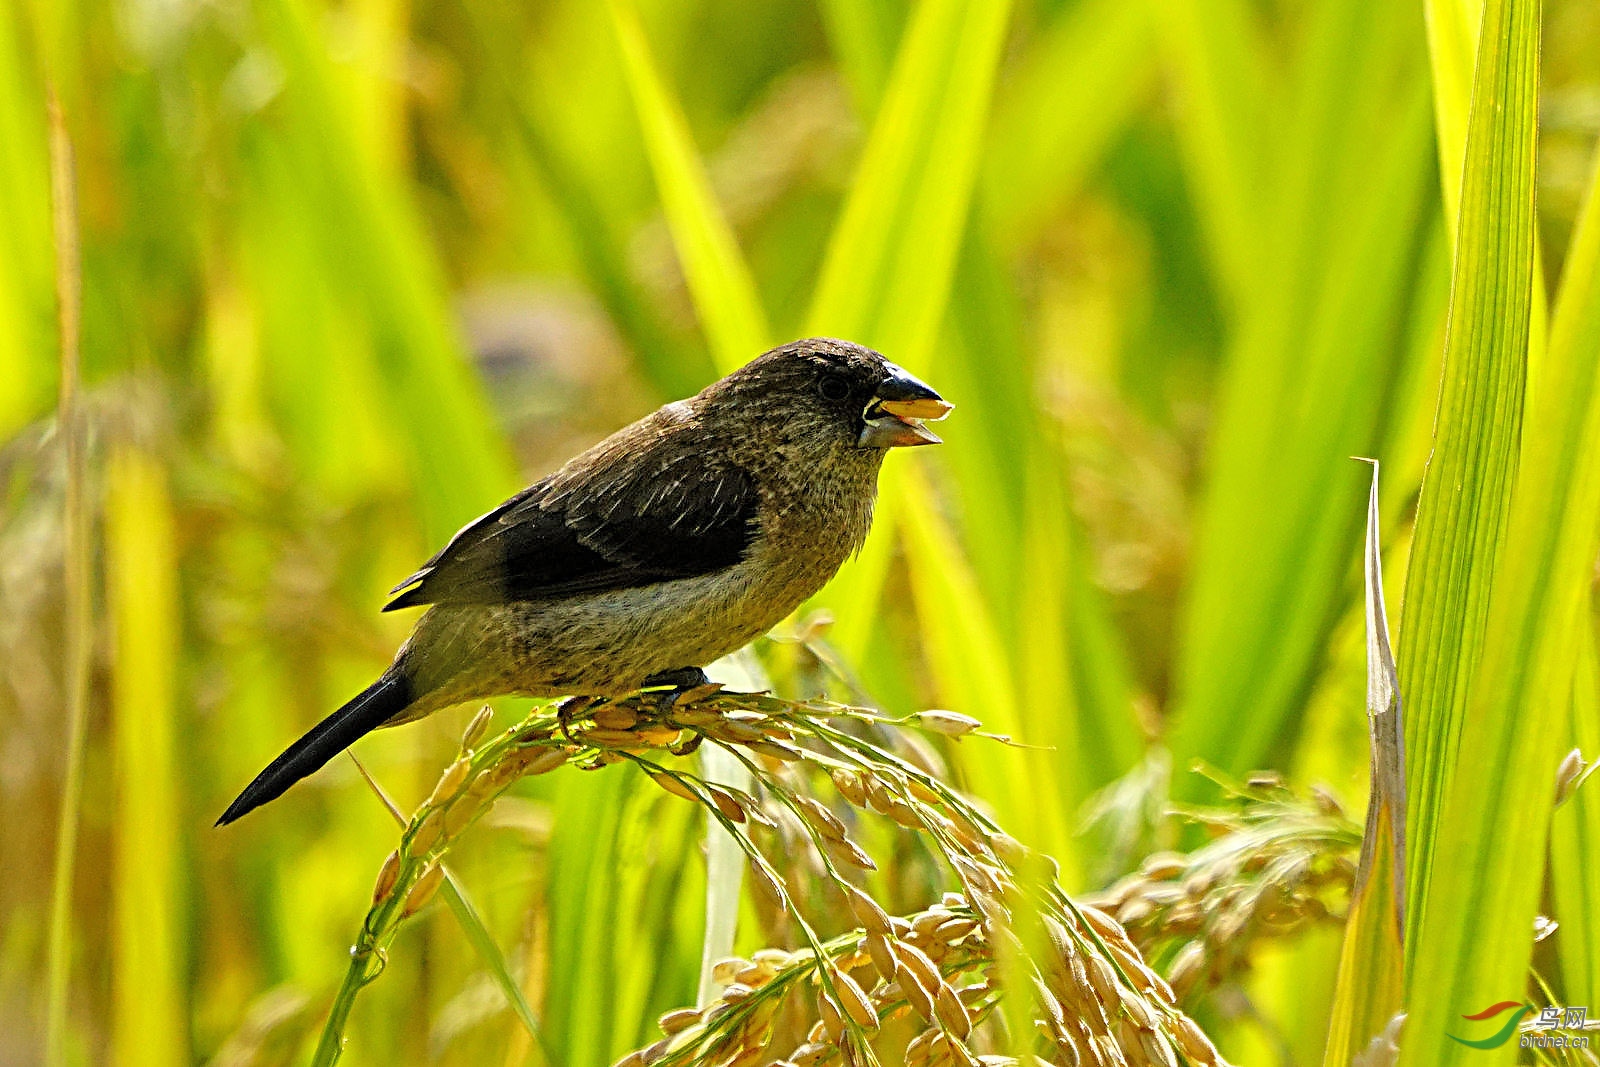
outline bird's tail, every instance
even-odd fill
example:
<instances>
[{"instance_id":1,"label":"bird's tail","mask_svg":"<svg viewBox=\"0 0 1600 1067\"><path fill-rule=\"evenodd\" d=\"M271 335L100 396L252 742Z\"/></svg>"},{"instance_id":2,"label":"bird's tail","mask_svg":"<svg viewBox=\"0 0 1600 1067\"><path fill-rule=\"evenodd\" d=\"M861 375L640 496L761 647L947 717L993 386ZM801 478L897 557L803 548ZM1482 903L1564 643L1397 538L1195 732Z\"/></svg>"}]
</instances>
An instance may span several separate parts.
<instances>
[{"instance_id":1,"label":"bird's tail","mask_svg":"<svg viewBox=\"0 0 1600 1067\"><path fill-rule=\"evenodd\" d=\"M280 796L292 785L314 772L358 739L403 712L413 699L413 686L399 670L392 668L370 686L320 722L275 759L244 789L217 821L218 826L229 824L252 810Z\"/></svg>"}]
</instances>

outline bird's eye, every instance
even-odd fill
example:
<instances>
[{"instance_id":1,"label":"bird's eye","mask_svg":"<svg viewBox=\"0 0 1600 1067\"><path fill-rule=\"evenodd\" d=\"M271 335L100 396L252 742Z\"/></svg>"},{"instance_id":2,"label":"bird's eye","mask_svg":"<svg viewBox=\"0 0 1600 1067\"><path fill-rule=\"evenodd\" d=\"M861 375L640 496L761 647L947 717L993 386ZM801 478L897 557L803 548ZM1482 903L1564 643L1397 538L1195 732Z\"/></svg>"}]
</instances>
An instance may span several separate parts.
<instances>
[{"instance_id":1,"label":"bird's eye","mask_svg":"<svg viewBox=\"0 0 1600 1067\"><path fill-rule=\"evenodd\" d=\"M818 387L819 394L825 399L831 401L840 401L846 399L850 393L850 386L845 380L835 375L826 375L819 380Z\"/></svg>"}]
</instances>

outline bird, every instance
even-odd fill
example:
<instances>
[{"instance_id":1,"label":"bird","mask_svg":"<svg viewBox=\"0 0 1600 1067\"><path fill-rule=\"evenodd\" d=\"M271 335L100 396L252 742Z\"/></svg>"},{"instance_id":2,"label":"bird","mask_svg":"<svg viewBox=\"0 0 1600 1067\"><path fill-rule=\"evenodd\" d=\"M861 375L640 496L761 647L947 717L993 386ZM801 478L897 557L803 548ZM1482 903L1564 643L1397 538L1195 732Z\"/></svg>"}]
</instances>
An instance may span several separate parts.
<instances>
[{"instance_id":1,"label":"bird","mask_svg":"<svg viewBox=\"0 0 1600 1067\"><path fill-rule=\"evenodd\" d=\"M924 423L944 418L953 408L934 389L870 348L835 338L808 338L773 348L689 398L671 402L606 438L461 529L441 550L395 588L383 611L427 607L389 666L375 681L289 746L244 789L217 821L222 826L273 800L373 729L410 722L450 706L500 695L614 697L657 686L691 687L705 682L704 667L769 631L825 585L868 536L881 464L889 449L942 443Z\"/></svg>"}]
</instances>

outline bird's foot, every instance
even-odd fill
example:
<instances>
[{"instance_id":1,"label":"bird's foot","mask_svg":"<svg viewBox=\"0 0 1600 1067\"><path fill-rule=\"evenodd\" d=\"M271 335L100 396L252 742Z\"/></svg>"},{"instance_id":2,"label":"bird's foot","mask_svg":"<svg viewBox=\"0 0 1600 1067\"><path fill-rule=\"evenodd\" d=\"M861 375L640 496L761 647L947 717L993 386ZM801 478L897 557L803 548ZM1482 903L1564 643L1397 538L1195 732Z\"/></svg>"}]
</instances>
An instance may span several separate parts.
<instances>
[{"instance_id":1,"label":"bird's foot","mask_svg":"<svg viewBox=\"0 0 1600 1067\"><path fill-rule=\"evenodd\" d=\"M642 688L649 689L668 687L685 691L711 683L703 668L698 667L680 667L651 674L644 681Z\"/></svg>"},{"instance_id":2,"label":"bird's foot","mask_svg":"<svg viewBox=\"0 0 1600 1067\"><path fill-rule=\"evenodd\" d=\"M557 708L557 730L569 744L575 744L571 731L572 724L582 713L601 701L591 696L574 696L561 701Z\"/></svg>"},{"instance_id":3,"label":"bird's foot","mask_svg":"<svg viewBox=\"0 0 1600 1067\"><path fill-rule=\"evenodd\" d=\"M690 731L685 739L674 745L668 746L668 750L673 756L682 757L692 754L699 748L705 739L705 735L696 731Z\"/></svg>"},{"instance_id":4,"label":"bird's foot","mask_svg":"<svg viewBox=\"0 0 1600 1067\"><path fill-rule=\"evenodd\" d=\"M666 689L657 699L657 713L664 716L681 703L696 701L720 690L721 685L710 680L701 667L683 667L651 674L645 681L643 688L647 690Z\"/></svg>"}]
</instances>

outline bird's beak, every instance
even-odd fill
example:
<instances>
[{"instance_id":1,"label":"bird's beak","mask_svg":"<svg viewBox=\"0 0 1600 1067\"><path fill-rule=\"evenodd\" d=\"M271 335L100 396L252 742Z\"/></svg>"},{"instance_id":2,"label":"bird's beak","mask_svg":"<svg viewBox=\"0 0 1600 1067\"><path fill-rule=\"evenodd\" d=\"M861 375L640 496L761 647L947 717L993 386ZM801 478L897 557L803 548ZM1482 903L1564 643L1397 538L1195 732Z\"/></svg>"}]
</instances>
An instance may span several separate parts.
<instances>
[{"instance_id":1,"label":"bird's beak","mask_svg":"<svg viewBox=\"0 0 1600 1067\"><path fill-rule=\"evenodd\" d=\"M857 441L861 447L888 448L942 443L941 439L922 424L924 420L941 420L953 410L953 405L943 400L933 389L898 366L889 364L890 375L879 386L872 401L864 412L865 425Z\"/></svg>"}]
</instances>

